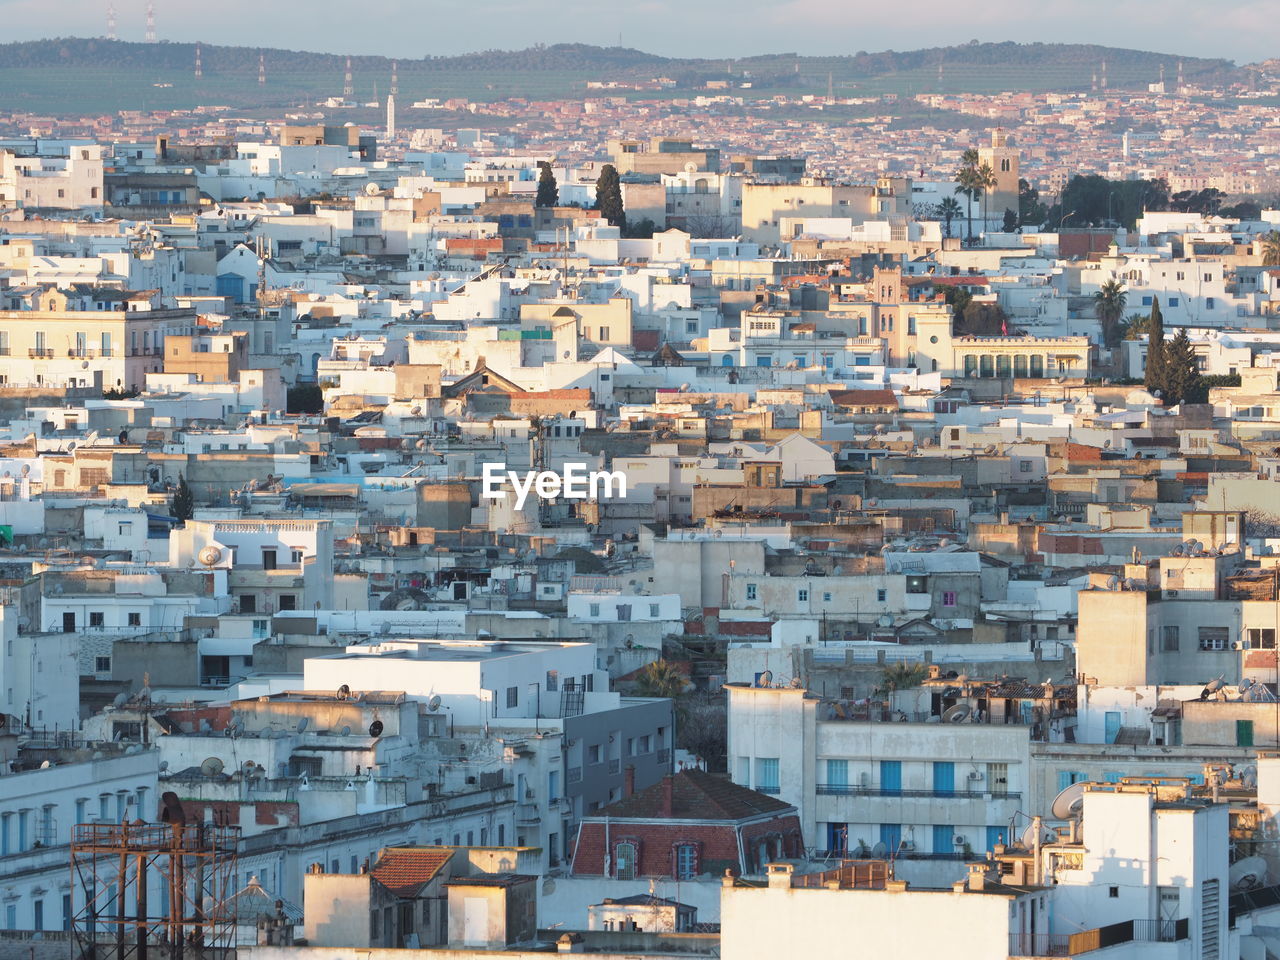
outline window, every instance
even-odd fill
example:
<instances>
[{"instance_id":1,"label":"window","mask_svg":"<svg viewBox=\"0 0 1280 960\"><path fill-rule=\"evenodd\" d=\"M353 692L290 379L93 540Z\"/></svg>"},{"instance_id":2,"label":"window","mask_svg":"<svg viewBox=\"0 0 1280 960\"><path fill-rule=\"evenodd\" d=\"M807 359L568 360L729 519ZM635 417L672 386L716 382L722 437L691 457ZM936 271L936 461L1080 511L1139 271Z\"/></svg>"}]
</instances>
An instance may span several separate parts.
<instances>
[{"instance_id":1,"label":"window","mask_svg":"<svg viewBox=\"0 0 1280 960\"><path fill-rule=\"evenodd\" d=\"M696 843L677 843L674 848L674 873L675 879L692 879L698 875L698 848Z\"/></svg>"},{"instance_id":2,"label":"window","mask_svg":"<svg viewBox=\"0 0 1280 960\"><path fill-rule=\"evenodd\" d=\"M303 560L303 552L298 549L293 549L291 552L291 562L295 564L300 564Z\"/></svg>"},{"instance_id":3,"label":"window","mask_svg":"<svg viewBox=\"0 0 1280 960\"><path fill-rule=\"evenodd\" d=\"M282 594L279 599L279 609L282 611L289 611L296 610L297 596L292 594Z\"/></svg>"},{"instance_id":4,"label":"window","mask_svg":"<svg viewBox=\"0 0 1280 960\"><path fill-rule=\"evenodd\" d=\"M1108 898L1119 898L1119 886L1108 886Z\"/></svg>"},{"instance_id":5,"label":"window","mask_svg":"<svg viewBox=\"0 0 1280 960\"><path fill-rule=\"evenodd\" d=\"M1165 652L1177 652L1179 649L1179 625L1164 625L1162 633L1162 650Z\"/></svg>"},{"instance_id":6,"label":"window","mask_svg":"<svg viewBox=\"0 0 1280 960\"><path fill-rule=\"evenodd\" d=\"M632 842L620 842L615 844L614 853L615 875L618 880L635 880L637 852L636 844Z\"/></svg>"},{"instance_id":7,"label":"window","mask_svg":"<svg viewBox=\"0 0 1280 960\"><path fill-rule=\"evenodd\" d=\"M587 763L593 765L600 763L600 745L597 744L588 746L587 755Z\"/></svg>"},{"instance_id":8,"label":"window","mask_svg":"<svg viewBox=\"0 0 1280 960\"><path fill-rule=\"evenodd\" d=\"M97 656L95 659L95 673L109 673L111 670L111 660L110 656Z\"/></svg>"},{"instance_id":9,"label":"window","mask_svg":"<svg viewBox=\"0 0 1280 960\"><path fill-rule=\"evenodd\" d=\"M141 613L136 611L127 613L127 621L129 626L141 626Z\"/></svg>"},{"instance_id":10,"label":"window","mask_svg":"<svg viewBox=\"0 0 1280 960\"><path fill-rule=\"evenodd\" d=\"M779 758L761 758L756 758L756 780L755 789L764 793L776 794L780 792L779 773Z\"/></svg>"},{"instance_id":11,"label":"window","mask_svg":"<svg viewBox=\"0 0 1280 960\"><path fill-rule=\"evenodd\" d=\"M882 603L886 602L887 598L887 590L883 588L876 590L876 598L877 602Z\"/></svg>"},{"instance_id":12,"label":"window","mask_svg":"<svg viewBox=\"0 0 1280 960\"><path fill-rule=\"evenodd\" d=\"M1210 310L1215 309L1216 305L1215 298L1211 297L1206 297L1206 309Z\"/></svg>"},{"instance_id":13,"label":"window","mask_svg":"<svg viewBox=\"0 0 1280 960\"><path fill-rule=\"evenodd\" d=\"M757 584L753 583L748 583L746 586L746 599L749 601L753 601L757 600Z\"/></svg>"},{"instance_id":14,"label":"window","mask_svg":"<svg viewBox=\"0 0 1280 960\"><path fill-rule=\"evenodd\" d=\"M660 605L652 602L649 606L649 614L650 618L658 618L660 614Z\"/></svg>"},{"instance_id":15,"label":"window","mask_svg":"<svg viewBox=\"0 0 1280 960\"><path fill-rule=\"evenodd\" d=\"M101 611L90 611L89 616L89 626L92 628L100 628L104 627L105 623L104 613Z\"/></svg>"},{"instance_id":16,"label":"window","mask_svg":"<svg viewBox=\"0 0 1280 960\"><path fill-rule=\"evenodd\" d=\"M598 617L600 614L600 603L591 603L589 606L589 615L592 617Z\"/></svg>"},{"instance_id":17,"label":"window","mask_svg":"<svg viewBox=\"0 0 1280 960\"><path fill-rule=\"evenodd\" d=\"M1153 298L1151 295L1144 295L1142 298L1142 306L1152 306Z\"/></svg>"},{"instance_id":18,"label":"window","mask_svg":"<svg viewBox=\"0 0 1280 960\"><path fill-rule=\"evenodd\" d=\"M548 801L555 804L559 799L559 770L553 770L548 772Z\"/></svg>"},{"instance_id":19,"label":"window","mask_svg":"<svg viewBox=\"0 0 1280 960\"><path fill-rule=\"evenodd\" d=\"M1264 629L1248 629L1247 636L1248 645L1250 649L1275 649L1275 630L1271 628Z\"/></svg>"},{"instance_id":20,"label":"window","mask_svg":"<svg viewBox=\"0 0 1280 960\"><path fill-rule=\"evenodd\" d=\"M238 596L239 604L239 613L252 613L256 612L256 595L252 594L243 594Z\"/></svg>"},{"instance_id":21,"label":"window","mask_svg":"<svg viewBox=\"0 0 1280 960\"><path fill-rule=\"evenodd\" d=\"M1079 771L1061 770L1058 773L1058 787L1059 791L1085 779L1085 774Z\"/></svg>"},{"instance_id":22,"label":"window","mask_svg":"<svg viewBox=\"0 0 1280 960\"><path fill-rule=\"evenodd\" d=\"M944 591L942 597L942 604L944 607L953 608L956 606L956 601L957 597L955 591Z\"/></svg>"},{"instance_id":23,"label":"window","mask_svg":"<svg viewBox=\"0 0 1280 960\"><path fill-rule=\"evenodd\" d=\"M1227 650L1229 642L1229 627L1212 627L1200 626L1198 630L1198 648L1203 651L1220 650Z\"/></svg>"},{"instance_id":24,"label":"window","mask_svg":"<svg viewBox=\"0 0 1280 960\"><path fill-rule=\"evenodd\" d=\"M1168 306L1172 307L1176 307L1180 305L1180 297L1170 297Z\"/></svg>"},{"instance_id":25,"label":"window","mask_svg":"<svg viewBox=\"0 0 1280 960\"><path fill-rule=\"evenodd\" d=\"M555 692L559 689L558 676L558 671L550 670L546 672L545 687L548 692Z\"/></svg>"},{"instance_id":26,"label":"window","mask_svg":"<svg viewBox=\"0 0 1280 960\"><path fill-rule=\"evenodd\" d=\"M828 788L847 788L849 784L848 776L849 772L848 759L827 759L826 764L826 780Z\"/></svg>"},{"instance_id":27,"label":"window","mask_svg":"<svg viewBox=\"0 0 1280 960\"><path fill-rule=\"evenodd\" d=\"M804 603L809 601L809 590L806 588L799 588L797 591L797 602Z\"/></svg>"},{"instance_id":28,"label":"window","mask_svg":"<svg viewBox=\"0 0 1280 960\"><path fill-rule=\"evenodd\" d=\"M1019 462L1019 471L1022 473L1031 473L1033 465L1030 461L1024 460Z\"/></svg>"},{"instance_id":29,"label":"window","mask_svg":"<svg viewBox=\"0 0 1280 960\"><path fill-rule=\"evenodd\" d=\"M512 686L507 688L506 693L506 708L511 709L518 707L518 687Z\"/></svg>"},{"instance_id":30,"label":"window","mask_svg":"<svg viewBox=\"0 0 1280 960\"><path fill-rule=\"evenodd\" d=\"M824 592L822 595L823 602L828 603L832 601L832 593L828 592Z\"/></svg>"}]
</instances>

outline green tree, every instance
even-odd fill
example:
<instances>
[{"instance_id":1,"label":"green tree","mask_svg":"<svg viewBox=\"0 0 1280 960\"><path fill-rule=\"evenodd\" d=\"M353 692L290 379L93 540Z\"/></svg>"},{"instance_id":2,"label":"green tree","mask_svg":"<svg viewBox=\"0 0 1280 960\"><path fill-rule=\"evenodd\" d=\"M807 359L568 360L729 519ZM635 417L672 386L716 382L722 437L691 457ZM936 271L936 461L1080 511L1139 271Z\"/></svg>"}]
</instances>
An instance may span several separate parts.
<instances>
[{"instance_id":1,"label":"green tree","mask_svg":"<svg viewBox=\"0 0 1280 960\"><path fill-rule=\"evenodd\" d=\"M1146 326L1148 341L1147 359L1144 377L1144 384L1147 390L1152 392L1159 390L1163 398L1165 387L1165 348L1163 322L1158 298L1154 298L1152 308Z\"/></svg>"},{"instance_id":2,"label":"green tree","mask_svg":"<svg viewBox=\"0 0 1280 960\"><path fill-rule=\"evenodd\" d=\"M192 492L183 475L180 474L179 482L171 501L170 510L170 516L184 522L192 517L194 513L194 500Z\"/></svg>"},{"instance_id":3,"label":"green tree","mask_svg":"<svg viewBox=\"0 0 1280 960\"><path fill-rule=\"evenodd\" d=\"M1129 340L1139 340L1146 336L1148 331L1149 315L1134 312L1123 321L1124 339Z\"/></svg>"},{"instance_id":4,"label":"green tree","mask_svg":"<svg viewBox=\"0 0 1280 960\"><path fill-rule=\"evenodd\" d=\"M535 206L541 208L555 207L559 201L558 184L554 175L550 162L540 160L538 164L540 170L535 201Z\"/></svg>"},{"instance_id":5,"label":"green tree","mask_svg":"<svg viewBox=\"0 0 1280 960\"><path fill-rule=\"evenodd\" d=\"M942 199L938 205L938 213L944 223L945 233L946 238L951 238L952 234L951 230L953 220L961 216L963 212L961 205L953 195Z\"/></svg>"},{"instance_id":6,"label":"green tree","mask_svg":"<svg viewBox=\"0 0 1280 960\"><path fill-rule=\"evenodd\" d=\"M610 225L626 228L626 219L619 176L615 166L611 164L604 164L596 183L596 207Z\"/></svg>"},{"instance_id":7,"label":"green tree","mask_svg":"<svg viewBox=\"0 0 1280 960\"><path fill-rule=\"evenodd\" d=\"M881 675L880 681L875 691L877 695L886 695L895 691L910 689L920 686L928 674L924 663L909 663L900 661L887 664Z\"/></svg>"},{"instance_id":8,"label":"green tree","mask_svg":"<svg viewBox=\"0 0 1280 960\"><path fill-rule=\"evenodd\" d=\"M1047 207L1039 200L1039 192L1025 179L1019 179L1019 221L1022 226L1034 225L1039 226L1045 223L1048 215Z\"/></svg>"},{"instance_id":9,"label":"green tree","mask_svg":"<svg viewBox=\"0 0 1280 960\"><path fill-rule=\"evenodd\" d=\"M1108 279L1094 296L1094 311L1100 323L1103 343L1109 349L1114 349L1120 343L1124 336L1121 320L1127 301L1127 295L1121 283L1114 279Z\"/></svg>"},{"instance_id":10,"label":"green tree","mask_svg":"<svg viewBox=\"0 0 1280 960\"><path fill-rule=\"evenodd\" d=\"M1273 230L1261 237L1261 248L1263 266L1280 266L1280 232Z\"/></svg>"},{"instance_id":11,"label":"green tree","mask_svg":"<svg viewBox=\"0 0 1280 960\"><path fill-rule=\"evenodd\" d=\"M1187 403L1204 403L1207 399L1208 388L1203 384L1194 350L1184 327L1165 345L1164 358L1165 406Z\"/></svg>"},{"instance_id":12,"label":"green tree","mask_svg":"<svg viewBox=\"0 0 1280 960\"><path fill-rule=\"evenodd\" d=\"M971 300L965 306L961 314L956 332L964 336L991 337L1005 335L1009 328L1008 317L1002 307L994 303Z\"/></svg>"},{"instance_id":13,"label":"green tree","mask_svg":"<svg viewBox=\"0 0 1280 960\"><path fill-rule=\"evenodd\" d=\"M1018 216L1012 209L1006 208L1003 219L1002 232L1007 233L1013 233L1017 231L1019 225Z\"/></svg>"},{"instance_id":14,"label":"green tree","mask_svg":"<svg viewBox=\"0 0 1280 960\"><path fill-rule=\"evenodd\" d=\"M645 665L637 674L635 684L636 691L640 696L676 699L682 695L688 685L687 678L674 664L661 658Z\"/></svg>"},{"instance_id":15,"label":"green tree","mask_svg":"<svg viewBox=\"0 0 1280 960\"><path fill-rule=\"evenodd\" d=\"M286 409L289 414L318 414L324 412L324 398L322 388L316 384L299 384L288 389L286 397Z\"/></svg>"},{"instance_id":16,"label":"green tree","mask_svg":"<svg viewBox=\"0 0 1280 960\"><path fill-rule=\"evenodd\" d=\"M997 182L994 172L990 165L983 162L977 169L976 180L983 206L983 232L986 232L989 221L989 209L988 205L990 194L995 187Z\"/></svg>"}]
</instances>

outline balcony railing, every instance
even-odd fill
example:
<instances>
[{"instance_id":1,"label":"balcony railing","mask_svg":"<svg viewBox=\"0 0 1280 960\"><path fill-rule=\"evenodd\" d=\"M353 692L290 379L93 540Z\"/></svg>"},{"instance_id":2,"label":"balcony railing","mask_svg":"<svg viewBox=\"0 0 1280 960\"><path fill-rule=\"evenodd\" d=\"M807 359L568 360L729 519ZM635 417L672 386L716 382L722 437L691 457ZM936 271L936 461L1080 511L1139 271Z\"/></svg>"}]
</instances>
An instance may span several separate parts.
<instances>
[{"instance_id":1,"label":"balcony railing","mask_svg":"<svg viewBox=\"0 0 1280 960\"><path fill-rule=\"evenodd\" d=\"M1121 922L1072 934L1009 934L1009 956L1014 957L1070 957L1113 946L1133 942L1175 942L1189 939L1189 919L1157 920L1136 919Z\"/></svg>"},{"instance_id":2,"label":"balcony railing","mask_svg":"<svg viewBox=\"0 0 1280 960\"><path fill-rule=\"evenodd\" d=\"M840 784L818 784L815 791L819 795L919 798L930 799L983 799L987 798L1021 800L1021 793L1014 791L995 791L965 788L947 789L910 789L890 787Z\"/></svg>"},{"instance_id":3,"label":"balcony railing","mask_svg":"<svg viewBox=\"0 0 1280 960\"><path fill-rule=\"evenodd\" d=\"M582 767L569 767L566 771L566 783L576 783L582 780Z\"/></svg>"}]
</instances>

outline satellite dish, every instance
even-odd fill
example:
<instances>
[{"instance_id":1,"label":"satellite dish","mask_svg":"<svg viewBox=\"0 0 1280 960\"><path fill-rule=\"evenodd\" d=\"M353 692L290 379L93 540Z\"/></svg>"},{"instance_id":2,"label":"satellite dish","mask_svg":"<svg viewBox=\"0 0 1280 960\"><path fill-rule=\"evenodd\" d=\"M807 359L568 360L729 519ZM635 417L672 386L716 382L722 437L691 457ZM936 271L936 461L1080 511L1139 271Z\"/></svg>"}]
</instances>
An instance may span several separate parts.
<instances>
[{"instance_id":1,"label":"satellite dish","mask_svg":"<svg viewBox=\"0 0 1280 960\"><path fill-rule=\"evenodd\" d=\"M198 556L199 562L205 566L212 566L218 563L222 557L222 552L219 548L212 546L206 546L199 551Z\"/></svg>"},{"instance_id":2,"label":"satellite dish","mask_svg":"<svg viewBox=\"0 0 1280 960\"><path fill-rule=\"evenodd\" d=\"M376 719L373 720L368 729L369 736L376 738L382 735L384 728L382 721Z\"/></svg>"},{"instance_id":3,"label":"satellite dish","mask_svg":"<svg viewBox=\"0 0 1280 960\"><path fill-rule=\"evenodd\" d=\"M224 765L222 760L217 757L208 757L201 763L200 768L201 774L209 779L218 776L223 771Z\"/></svg>"},{"instance_id":4,"label":"satellite dish","mask_svg":"<svg viewBox=\"0 0 1280 960\"><path fill-rule=\"evenodd\" d=\"M1242 859L1231 865L1229 871L1229 883L1231 891L1242 891L1255 889L1266 885L1268 871L1266 862L1261 856L1251 856Z\"/></svg>"},{"instance_id":5,"label":"satellite dish","mask_svg":"<svg viewBox=\"0 0 1280 960\"><path fill-rule=\"evenodd\" d=\"M118 709L124 706L128 699L128 695L122 691L113 698L112 704L114 708Z\"/></svg>"},{"instance_id":6,"label":"satellite dish","mask_svg":"<svg viewBox=\"0 0 1280 960\"><path fill-rule=\"evenodd\" d=\"M941 719L943 723L957 723L965 721L968 717L970 713L970 706L967 704L956 704L946 710L942 715Z\"/></svg>"},{"instance_id":7,"label":"satellite dish","mask_svg":"<svg viewBox=\"0 0 1280 960\"><path fill-rule=\"evenodd\" d=\"M1063 820L1072 819L1080 815L1082 808L1086 785L1085 782L1078 782L1068 786L1059 793L1052 802L1051 811L1054 817Z\"/></svg>"},{"instance_id":8,"label":"satellite dish","mask_svg":"<svg viewBox=\"0 0 1280 960\"><path fill-rule=\"evenodd\" d=\"M1023 847L1027 849L1033 849L1036 840L1035 829L1035 824L1033 823L1026 828L1021 835L1020 840ZM1049 843L1054 842L1057 838L1056 834L1052 829L1045 827L1042 823L1039 840L1043 843Z\"/></svg>"},{"instance_id":9,"label":"satellite dish","mask_svg":"<svg viewBox=\"0 0 1280 960\"><path fill-rule=\"evenodd\" d=\"M161 760L158 768L160 772L166 772L169 767L169 760Z\"/></svg>"},{"instance_id":10,"label":"satellite dish","mask_svg":"<svg viewBox=\"0 0 1280 960\"><path fill-rule=\"evenodd\" d=\"M52 764L50 760L46 759L40 764L40 769L47 769L51 768Z\"/></svg>"},{"instance_id":11,"label":"satellite dish","mask_svg":"<svg viewBox=\"0 0 1280 960\"><path fill-rule=\"evenodd\" d=\"M432 694L427 703L427 707L430 712L435 712L439 710L441 703L441 696Z\"/></svg>"},{"instance_id":12,"label":"satellite dish","mask_svg":"<svg viewBox=\"0 0 1280 960\"><path fill-rule=\"evenodd\" d=\"M887 845L883 842L877 842L871 850L871 856L878 859L886 857L887 851Z\"/></svg>"},{"instance_id":13,"label":"satellite dish","mask_svg":"<svg viewBox=\"0 0 1280 960\"><path fill-rule=\"evenodd\" d=\"M304 716L298 721L296 729L297 733L303 733L307 729L309 722L309 718Z\"/></svg>"},{"instance_id":14,"label":"satellite dish","mask_svg":"<svg viewBox=\"0 0 1280 960\"><path fill-rule=\"evenodd\" d=\"M345 725L338 731L338 735L344 737L348 736L351 732L351 728L349 725Z\"/></svg>"},{"instance_id":15,"label":"satellite dish","mask_svg":"<svg viewBox=\"0 0 1280 960\"><path fill-rule=\"evenodd\" d=\"M767 687L771 686L773 679L772 671L766 670L761 673L758 678L757 686L763 687Z\"/></svg>"},{"instance_id":16,"label":"satellite dish","mask_svg":"<svg viewBox=\"0 0 1280 960\"><path fill-rule=\"evenodd\" d=\"M342 700L346 700L350 698L351 694L351 689L348 685L344 683L337 689L336 694L337 699Z\"/></svg>"}]
</instances>

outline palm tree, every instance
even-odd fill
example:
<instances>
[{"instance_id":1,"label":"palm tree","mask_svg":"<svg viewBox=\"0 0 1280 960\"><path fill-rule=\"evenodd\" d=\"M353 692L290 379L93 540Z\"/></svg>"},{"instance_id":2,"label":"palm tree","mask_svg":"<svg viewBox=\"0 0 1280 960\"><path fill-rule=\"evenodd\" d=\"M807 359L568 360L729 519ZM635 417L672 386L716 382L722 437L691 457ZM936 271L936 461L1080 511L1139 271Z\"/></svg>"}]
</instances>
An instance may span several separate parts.
<instances>
[{"instance_id":1,"label":"palm tree","mask_svg":"<svg viewBox=\"0 0 1280 960\"><path fill-rule=\"evenodd\" d=\"M881 680L875 692L881 696L895 691L909 689L920 686L927 674L926 667L920 663L910 663L903 661L898 661L887 664L881 676Z\"/></svg>"},{"instance_id":2,"label":"palm tree","mask_svg":"<svg viewBox=\"0 0 1280 960\"><path fill-rule=\"evenodd\" d=\"M661 658L647 664L637 674L635 683L636 691L640 696L676 699L683 693L688 685L686 676L673 664Z\"/></svg>"},{"instance_id":3,"label":"palm tree","mask_svg":"<svg viewBox=\"0 0 1280 960\"><path fill-rule=\"evenodd\" d=\"M955 192L966 196L969 202L966 206L966 212L968 242L972 244L972 204L980 194L980 188L978 182L978 172L979 156L976 149L971 148L964 151L961 158L961 163L955 174L955 181L957 185Z\"/></svg>"},{"instance_id":4,"label":"palm tree","mask_svg":"<svg viewBox=\"0 0 1280 960\"><path fill-rule=\"evenodd\" d=\"M997 182L993 170L989 164L983 163L976 169L975 182L983 202L983 233L987 229L989 213L988 208L988 199Z\"/></svg>"},{"instance_id":5,"label":"palm tree","mask_svg":"<svg viewBox=\"0 0 1280 960\"><path fill-rule=\"evenodd\" d=\"M1094 304L1095 314L1100 322L1103 342L1108 349L1113 349L1122 339L1120 323L1127 301L1127 295L1121 283L1113 278L1103 283L1100 289L1094 296Z\"/></svg>"},{"instance_id":6,"label":"palm tree","mask_svg":"<svg viewBox=\"0 0 1280 960\"><path fill-rule=\"evenodd\" d=\"M1272 230L1261 238L1261 246L1263 265L1268 266L1280 266L1280 232Z\"/></svg>"},{"instance_id":7,"label":"palm tree","mask_svg":"<svg viewBox=\"0 0 1280 960\"><path fill-rule=\"evenodd\" d=\"M1124 340L1140 340L1147 335L1149 319L1148 315L1134 312L1130 314L1123 322Z\"/></svg>"},{"instance_id":8,"label":"palm tree","mask_svg":"<svg viewBox=\"0 0 1280 960\"><path fill-rule=\"evenodd\" d=\"M953 220L961 215L962 211L961 206L954 196L944 197L939 204L938 211L944 222L945 228L945 234L948 239L951 238L951 225Z\"/></svg>"}]
</instances>

